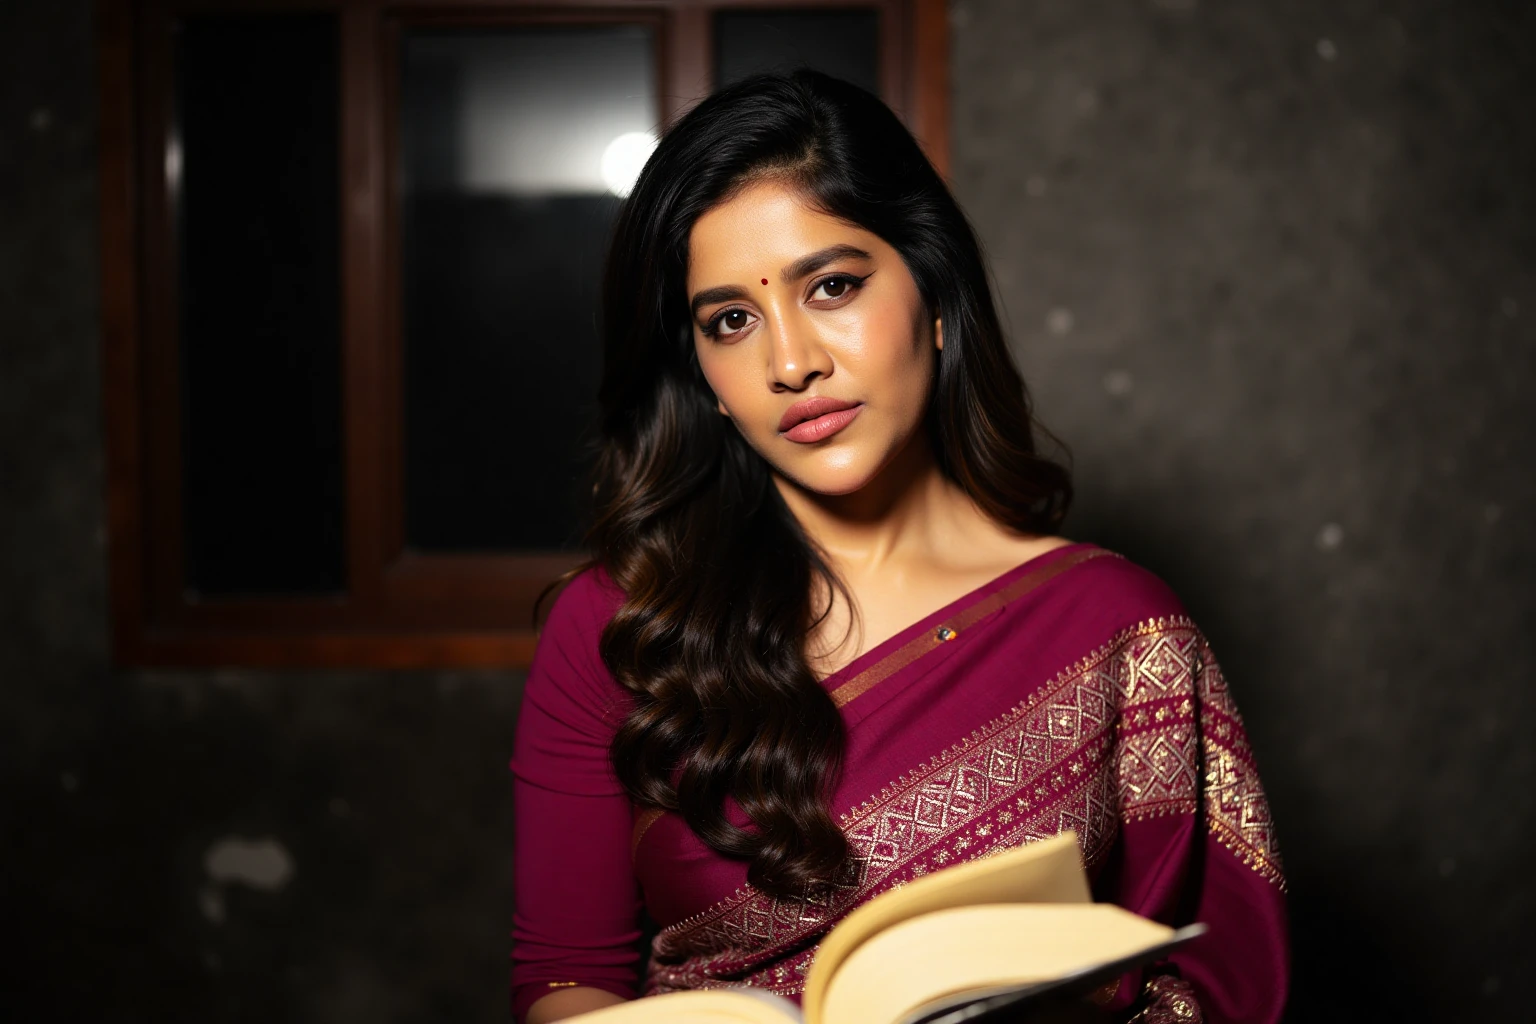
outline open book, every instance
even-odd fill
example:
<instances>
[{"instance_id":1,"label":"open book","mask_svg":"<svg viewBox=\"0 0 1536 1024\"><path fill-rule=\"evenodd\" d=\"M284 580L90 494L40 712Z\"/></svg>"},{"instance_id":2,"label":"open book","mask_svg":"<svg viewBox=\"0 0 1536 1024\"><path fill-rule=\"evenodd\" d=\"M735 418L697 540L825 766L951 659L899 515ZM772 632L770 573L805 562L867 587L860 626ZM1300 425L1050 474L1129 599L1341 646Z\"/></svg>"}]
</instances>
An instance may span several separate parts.
<instances>
[{"instance_id":1,"label":"open book","mask_svg":"<svg viewBox=\"0 0 1536 1024\"><path fill-rule=\"evenodd\" d=\"M806 977L801 1009L781 996L745 987L680 992L645 998L571 1018L584 1024L863 1024L955 1024L1008 1008L1021 1014L1036 1003L1084 994L1136 967L1162 958L1169 950L1204 932L1203 924L1175 930L1112 905L1092 903L1075 835L1068 832L927 875L871 900L840 921L821 942Z\"/></svg>"}]
</instances>

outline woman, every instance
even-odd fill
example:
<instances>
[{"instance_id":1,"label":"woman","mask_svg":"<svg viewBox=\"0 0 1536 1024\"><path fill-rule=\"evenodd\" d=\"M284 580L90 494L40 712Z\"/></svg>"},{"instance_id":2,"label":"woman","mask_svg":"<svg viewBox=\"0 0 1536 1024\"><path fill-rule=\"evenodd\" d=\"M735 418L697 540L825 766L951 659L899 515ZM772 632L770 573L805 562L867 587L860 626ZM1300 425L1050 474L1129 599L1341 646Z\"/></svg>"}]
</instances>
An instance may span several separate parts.
<instances>
[{"instance_id":1,"label":"woman","mask_svg":"<svg viewBox=\"0 0 1536 1024\"><path fill-rule=\"evenodd\" d=\"M1071 828L1078 835L1097 897L1172 924L1204 920L1211 932L1112 994L1109 1010L1143 1020L1276 1020L1288 978L1281 874L1270 818L1235 707L1204 639L1160 581L1107 551L1054 536L1071 496L1068 473L1036 452L1027 397L1003 341L977 244L962 214L910 135L876 98L825 76L802 72L749 80L706 99L664 137L620 215L605 282L603 424L593 562L554 603L529 676L513 761L518 836L513 981L515 1014L531 1023L560 1019L636 996L642 909L659 924L640 993L729 984L760 985L795 998L821 935L855 905L931 870Z\"/></svg>"}]
</instances>

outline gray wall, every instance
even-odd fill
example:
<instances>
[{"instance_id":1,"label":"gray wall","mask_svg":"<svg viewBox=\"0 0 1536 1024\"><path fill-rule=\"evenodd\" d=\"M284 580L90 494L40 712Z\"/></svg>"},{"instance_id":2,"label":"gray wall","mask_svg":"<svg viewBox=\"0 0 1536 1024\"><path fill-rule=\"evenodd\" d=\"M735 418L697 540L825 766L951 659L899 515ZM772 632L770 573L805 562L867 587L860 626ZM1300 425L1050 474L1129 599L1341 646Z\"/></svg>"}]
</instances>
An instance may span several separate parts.
<instances>
[{"instance_id":1,"label":"gray wall","mask_svg":"<svg viewBox=\"0 0 1536 1024\"><path fill-rule=\"evenodd\" d=\"M1280 825L1292 885L1298 974L1292 1019L1525 1020L1522 982L1535 964L1528 845L1532 838L1533 417L1517 403L1536 353L1536 157L1530 121L1532 19L1519 3L962 0L954 4L955 187L991 250L998 286L1043 417L1074 449L1082 495L1067 532L1115 547L1166 575L1213 638L1246 714ZM14 0L0 6L0 776L7 928L13 937L0 1004L32 1020L466 1021L503 1019L510 845L504 768L521 680L510 674L117 673L108 668L105 614L91 19L82 4Z\"/></svg>"},{"instance_id":2,"label":"gray wall","mask_svg":"<svg viewBox=\"0 0 1536 1024\"><path fill-rule=\"evenodd\" d=\"M0 968L0 1018L33 1021L469 1022L506 1020L511 844L506 766L522 680L515 673L337 674L114 672L108 665L103 526L93 28L88 5L50 0L0 1L0 419L0 837L9 953Z\"/></svg>"},{"instance_id":3,"label":"gray wall","mask_svg":"<svg viewBox=\"0 0 1536 1024\"><path fill-rule=\"evenodd\" d=\"M1116 547L1165 575L1211 635L1246 717L1273 804L1293 892L1298 1019L1531 1019L1525 985L1536 962L1536 896L1528 868L1533 838L1533 622L1536 402L1536 157L1530 4L1518 20L1485 3L958 0L955 17L955 187L991 249L996 277L1042 417L1076 450L1081 499L1068 531Z\"/></svg>"}]
</instances>

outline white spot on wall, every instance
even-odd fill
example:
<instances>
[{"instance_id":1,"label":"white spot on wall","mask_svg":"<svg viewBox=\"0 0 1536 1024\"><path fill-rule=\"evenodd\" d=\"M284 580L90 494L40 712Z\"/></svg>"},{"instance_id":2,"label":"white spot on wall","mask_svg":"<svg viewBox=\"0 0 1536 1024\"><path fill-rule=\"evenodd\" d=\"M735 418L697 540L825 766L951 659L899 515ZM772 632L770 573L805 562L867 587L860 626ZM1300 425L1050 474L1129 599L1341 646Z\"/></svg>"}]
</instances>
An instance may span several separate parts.
<instances>
[{"instance_id":1,"label":"white spot on wall","mask_svg":"<svg viewBox=\"0 0 1536 1024\"><path fill-rule=\"evenodd\" d=\"M172 135L166 142L163 160L166 181L173 192L179 189L182 178L184 154L179 136Z\"/></svg>"},{"instance_id":2,"label":"white spot on wall","mask_svg":"<svg viewBox=\"0 0 1536 1024\"><path fill-rule=\"evenodd\" d=\"M1316 538L1316 546L1322 551L1332 551L1337 549L1342 545L1345 535L1343 527L1339 524L1330 522L1324 525L1319 531Z\"/></svg>"},{"instance_id":3,"label":"white spot on wall","mask_svg":"<svg viewBox=\"0 0 1536 1024\"><path fill-rule=\"evenodd\" d=\"M1114 370L1105 375L1103 386L1108 394L1114 397L1120 398L1128 396L1133 391L1134 383L1132 375L1126 370Z\"/></svg>"},{"instance_id":4,"label":"white spot on wall","mask_svg":"<svg viewBox=\"0 0 1536 1024\"><path fill-rule=\"evenodd\" d=\"M1083 89L1077 96L1075 102L1077 112L1083 116L1090 116L1097 112L1099 105L1099 97L1096 91L1092 89Z\"/></svg>"},{"instance_id":5,"label":"white spot on wall","mask_svg":"<svg viewBox=\"0 0 1536 1024\"><path fill-rule=\"evenodd\" d=\"M1318 39L1316 46L1316 52L1321 59L1331 62L1337 59L1338 53L1337 48L1333 41L1327 38Z\"/></svg>"},{"instance_id":6,"label":"white spot on wall","mask_svg":"<svg viewBox=\"0 0 1536 1024\"><path fill-rule=\"evenodd\" d=\"M1519 310L1519 304L1515 298L1511 296L1506 296L1501 299L1500 306L1501 312L1508 318L1513 319L1517 317Z\"/></svg>"},{"instance_id":7,"label":"white spot on wall","mask_svg":"<svg viewBox=\"0 0 1536 1024\"><path fill-rule=\"evenodd\" d=\"M284 846L273 838L267 837L250 841L237 837L225 837L209 847L204 856L204 867L209 878L217 883L234 883L269 892L279 891L286 886L294 871L293 860Z\"/></svg>"},{"instance_id":8,"label":"white spot on wall","mask_svg":"<svg viewBox=\"0 0 1536 1024\"><path fill-rule=\"evenodd\" d=\"M1074 326L1075 319L1071 309L1064 307L1056 307L1049 311L1045 320L1045 324L1050 333L1060 336L1070 333Z\"/></svg>"},{"instance_id":9,"label":"white spot on wall","mask_svg":"<svg viewBox=\"0 0 1536 1024\"><path fill-rule=\"evenodd\" d=\"M1025 188L1026 194L1033 198L1038 198L1042 196L1046 193L1048 186L1047 180L1044 176L1038 175L1032 175L1025 181Z\"/></svg>"},{"instance_id":10,"label":"white spot on wall","mask_svg":"<svg viewBox=\"0 0 1536 1024\"><path fill-rule=\"evenodd\" d=\"M226 908L222 890L217 884L206 884L198 891L198 906L205 919L216 925L222 925L226 918Z\"/></svg>"},{"instance_id":11,"label":"white spot on wall","mask_svg":"<svg viewBox=\"0 0 1536 1024\"><path fill-rule=\"evenodd\" d=\"M29 120L30 127L35 131L40 132L46 131L52 126L53 118L51 110L45 107L39 107L32 111Z\"/></svg>"},{"instance_id":12,"label":"white spot on wall","mask_svg":"<svg viewBox=\"0 0 1536 1024\"><path fill-rule=\"evenodd\" d=\"M1484 508L1484 519L1486 524L1490 526L1494 525L1502 518L1503 510L1501 505L1494 503L1489 503Z\"/></svg>"}]
</instances>

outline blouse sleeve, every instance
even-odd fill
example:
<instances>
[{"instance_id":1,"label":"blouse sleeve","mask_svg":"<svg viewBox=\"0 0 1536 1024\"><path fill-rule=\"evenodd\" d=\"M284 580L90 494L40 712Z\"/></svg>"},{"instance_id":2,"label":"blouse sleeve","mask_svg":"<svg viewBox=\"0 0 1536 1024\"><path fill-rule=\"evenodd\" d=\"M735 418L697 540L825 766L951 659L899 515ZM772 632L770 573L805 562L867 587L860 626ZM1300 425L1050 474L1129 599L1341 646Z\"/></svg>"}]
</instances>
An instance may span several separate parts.
<instances>
[{"instance_id":1,"label":"blouse sleeve","mask_svg":"<svg viewBox=\"0 0 1536 1024\"><path fill-rule=\"evenodd\" d=\"M630 859L631 806L608 761L609 743L622 717L626 696L602 663L597 649L602 627L617 602L590 571L574 580L559 597L544 628L530 670L518 720L512 762L515 827L512 1006L515 1019L521 1022L532 1003L555 988L576 985L598 988L626 998L635 998L641 900Z\"/></svg>"},{"instance_id":2,"label":"blouse sleeve","mask_svg":"<svg viewBox=\"0 0 1536 1024\"><path fill-rule=\"evenodd\" d=\"M1124 983L1113 1005L1130 1008L1133 1021L1155 1024L1173 1021L1270 1023L1281 1019L1287 991L1289 960L1283 877L1273 824L1240 716L1220 670L1201 633L1185 618L1150 621L1126 638L1116 664L1122 698L1115 749L1121 837L1095 881L1096 896L1173 926L1202 921L1210 930L1146 972L1138 983Z\"/></svg>"}]
</instances>

